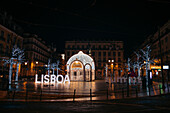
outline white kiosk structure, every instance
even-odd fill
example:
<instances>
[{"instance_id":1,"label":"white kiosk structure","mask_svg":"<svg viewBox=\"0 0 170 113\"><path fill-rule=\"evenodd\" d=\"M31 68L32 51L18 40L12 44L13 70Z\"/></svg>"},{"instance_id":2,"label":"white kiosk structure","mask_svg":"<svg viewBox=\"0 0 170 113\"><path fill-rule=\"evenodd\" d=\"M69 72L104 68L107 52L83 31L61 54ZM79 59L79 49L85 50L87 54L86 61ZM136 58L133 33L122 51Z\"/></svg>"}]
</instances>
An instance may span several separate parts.
<instances>
[{"instance_id":1,"label":"white kiosk structure","mask_svg":"<svg viewBox=\"0 0 170 113\"><path fill-rule=\"evenodd\" d=\"M78 54L73 55L67 62L66 67L67 65L67 75L69 75L70 81L91 81L95 80L95 66L94 61L89 55L85 54L81 51L79 51Z\"/></svg>"}]
</instances>

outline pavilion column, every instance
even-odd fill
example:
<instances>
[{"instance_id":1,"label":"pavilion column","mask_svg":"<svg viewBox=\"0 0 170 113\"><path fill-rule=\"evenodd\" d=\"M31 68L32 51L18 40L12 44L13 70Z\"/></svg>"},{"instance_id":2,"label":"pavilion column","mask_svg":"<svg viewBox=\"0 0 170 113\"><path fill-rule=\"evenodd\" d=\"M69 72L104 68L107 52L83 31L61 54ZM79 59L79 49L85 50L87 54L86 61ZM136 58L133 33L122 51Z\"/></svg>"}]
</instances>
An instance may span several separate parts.
<instances>
[{"instance_id":1,"label":"pavilion column","mask_svg":"<svg viewBox=\"0 0 170 113\"><path fill-rule=\"evenodd\" d=\"M86 81L86 75L85 66L83 66L84 77L84 81Z\"/></svg>"}]
</instances>

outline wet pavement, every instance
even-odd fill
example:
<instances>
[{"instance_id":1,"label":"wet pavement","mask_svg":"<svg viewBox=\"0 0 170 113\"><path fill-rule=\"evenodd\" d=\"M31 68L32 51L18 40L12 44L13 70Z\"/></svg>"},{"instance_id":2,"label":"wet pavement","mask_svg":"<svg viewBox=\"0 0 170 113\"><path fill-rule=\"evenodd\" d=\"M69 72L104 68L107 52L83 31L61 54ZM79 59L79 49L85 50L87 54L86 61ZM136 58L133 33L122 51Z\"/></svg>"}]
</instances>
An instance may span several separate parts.
<instances>
[{"instance_id":1,"label":"wet pavement","mask_svg":"<svg viewBox=\"0 0 170 113\"><path fill-rule=\"evenodd\" d=\"M113 100L97 101L88 101L68 102L0 102L0 109L2 113L9 113L7 112L16 113L24 113L22 112L29 113L54 113L54 112L61 113L87 113L85 112L94 113L104 113L102 112L109 113L143 113L143 112L147 113L154 112L169 113L170 111L169 104L170 106L170 94L168 94L164 95L151 97L145 97L129 99L117 99Z\"/></svg>"},{"instance_id":2,"label":"wet pavement","mask_svg":"<svg viewBox=\"0 0 170 113\"><path fill-rule=\"evenodd\" d=\"M11 91L15 92L17 94L21 92L23 93L21 94L16 96L15 101L25 101L25 97L21 97L26 95L22 92L24 92L28 91L30 95L33 94L37 94L35 95L40 96L41 90L43 95L41 101L73 101L74 89L75 91L75 95L78 96L82 96L78 98L75 97L74 101L84 101L92 99L93 100L108 100L113 99L132 98L141 97L157 95L164 94L168 93L168 89L166 87L165 91L159 88L161 84L157 82L153 82L153 83L152 87L145 89L143 89L141 84L135 85L131 85L129 89L129 97L127 94L128 90L127 89L127 85L125 84L115 84L107 83L103 80L95 80L97 81L89 82L73 82L62 84L52 84L54 85L36 83L31 81L27 82L28 81L23 82L19 82L17 86L16 85L12 85L11 87ZM63 96L67 96L70 98L56 98L58 95ZM26 101L39 101L39 98L38 96L38 100L33 99L29 98L30 99ZM49 96L54 96L52 95L56 95L56 97L52 98ZM13 100L10 98L6 98L10 101ZM48 96L43 96L45 95L50 95ZM91 95L90 92L90 88L91 90ZM46 97L50 97L49 99ZM92 97L89 96L92 95ZM5 100L4 100L2 101L7 101Z\"/></svg>"},{"instance_id":3,"label":"wet pavement","mask_svg":"<svg viewBox=\"0 0 170 113\"><path fill-rule=\"evenodd\" d=\"M160 88L161 84L155 81L150 89L142 89L141 85L131 85L129 90L129 97L127 97L127 91L126 84L109 84L102 80L97 80L93 82L72 82L69 84L60 84L51 86L39 84L35 84L34 82L19 82L18 87L14 86L11 87L11 91L16 91L16 95L19 92L24 92L24 94L20 94L18 98L10 99L8 98L4 99L0 99L0 109L1 113L9 113L7 112L16 113L24 113L22 112L29 113L55 113L53 112L62 113L82 113L89 112L91 113L96 112L101 113L105 112L110 113L140 113L147 112L145 113L155 112L168 113L170 110L170 95L168 92L167 85L165 91ZM44 99L46 98L38 99L30 99L26 100L25 97L25 92L28 91L35 94L39 95L40 90L42 90L43 94L47 94L47 96L52 94L59 95L66 95L66 96L74 94L74 89L76 89L76 95L87 95L87 97L83 97L75 98L73 102L72 96L71 98L59 99L54 98L52 99ZM90 97L90 89L91 89L93 97ZM24 98L19 98L23 95Z\"/></svg>"}]
</instances>

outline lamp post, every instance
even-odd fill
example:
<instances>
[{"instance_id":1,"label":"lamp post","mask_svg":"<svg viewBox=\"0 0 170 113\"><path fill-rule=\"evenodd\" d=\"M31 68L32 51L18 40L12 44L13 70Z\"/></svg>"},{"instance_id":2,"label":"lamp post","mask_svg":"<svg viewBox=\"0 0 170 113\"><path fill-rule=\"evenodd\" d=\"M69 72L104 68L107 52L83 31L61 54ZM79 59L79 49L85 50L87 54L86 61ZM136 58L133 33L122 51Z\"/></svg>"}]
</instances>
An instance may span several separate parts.
<instances>
[{"instance_id":1,"label":"lamp post","mask_svg":"<svg viewBox=\"0 0 170 113\"><path fill-rule=\"evenodd\" d=\"M114 76L114 60L108 60L109 65L110 63L111 75L111 81L112 83L112 79Z\"/></svg>"},{"instance_id":2,"label":"lamp post","mask_svg":"<svg viewBox=\"0 0 170 113\"><path fill-rule=\"evenodd\" d=\"M27 62L23 63L25 64L26 76L28 80L28 67L27 69L28 63Z\"/></svg>"},{"instance_id":3,"label":"lamp post","mask_svg":"<svg viewBox=\"0 0 170 113\"><path fill-rule=\"evenodd\" d=\"M38 62L38 61L35 62L36 66L36 74L38 74L37 68Z\"/></svg>"},{"instance_id":4,"label":"lamp post","mask_svg":"<svg viewBox=\"0 0 170 113\"><path fill-rule=\"evenodd\" d=\"M162 50L161 38L160 33L160 28L158 26L158 37L159 45L159 49L161 61L161 68L162 82L162 86L164 92L165 90L164 78L163 67L163 63Z\"/></svg>"},{"instance_id":5,"label":"lamp post","mask_svg":"<svg viewBox=\"0 0 170 113\"><path fill-rule=\"evenodd\" d=\"M105 71L105 82L108 82L108 64L106 62Z\"/></svg>"}]
</instances>

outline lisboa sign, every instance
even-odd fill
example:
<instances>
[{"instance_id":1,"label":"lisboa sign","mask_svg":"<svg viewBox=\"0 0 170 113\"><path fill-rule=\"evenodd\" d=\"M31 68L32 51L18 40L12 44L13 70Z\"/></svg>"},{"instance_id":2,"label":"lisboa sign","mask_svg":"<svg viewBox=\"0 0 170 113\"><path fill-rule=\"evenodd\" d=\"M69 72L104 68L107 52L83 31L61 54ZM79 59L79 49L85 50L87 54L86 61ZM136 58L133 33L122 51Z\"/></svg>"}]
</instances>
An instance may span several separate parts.
<instances>
[{"instance_id":1,"label":"lisboa sign","mask_svg":"<svg viewBox=\"0 0 170 113\"><path fill-rule=\"evenodd\" d=\"M38 81L38 74L36 74L35 77L35 83L50 83L55 84L56 82L59 83L64 83L69 82L70 84L70 80L68 75L65 75L65 77L62 75L56 75L58 76L54 75L49 75L51 76L47 75L43 75L42 73L41 77L41 81Z\"/></svg>"}]
</instances>

